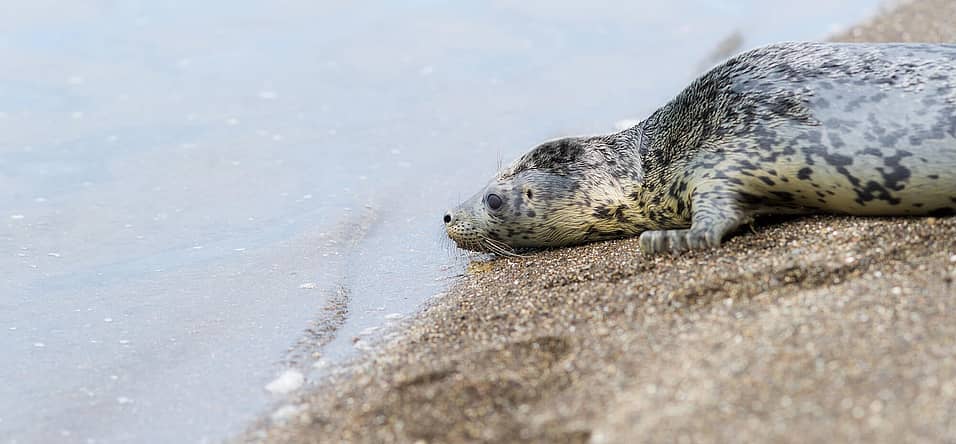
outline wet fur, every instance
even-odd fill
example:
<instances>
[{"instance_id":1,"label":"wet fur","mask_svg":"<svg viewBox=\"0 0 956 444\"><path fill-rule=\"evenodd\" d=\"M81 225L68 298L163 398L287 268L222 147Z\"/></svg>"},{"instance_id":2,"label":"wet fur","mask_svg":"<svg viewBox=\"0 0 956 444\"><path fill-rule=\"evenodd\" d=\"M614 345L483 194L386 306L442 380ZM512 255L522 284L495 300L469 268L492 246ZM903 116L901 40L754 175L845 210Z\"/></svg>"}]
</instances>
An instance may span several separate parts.
<instances>
[{"instance_id":1,"label":"wet fur","mask_svg":"<svg viewBox=\"0 0 956 444\"><path fill-rule=\"evenodd\" d=\"M857 215L941 215L956 212L956 45L788 43L759 48L731 59L696 80L678 96L635 127L607 136L562 139L543 143L500 172L486 188L454 210L446 231L460 246L467 247L469 231L514 248L560 246L641 234L641 249L651 253L717 246L726 234L759 214L802 214L822 212ZM490 192L500 195L505 203L499 211L491 211L483 201Z\"/></svg>"}]
</instances>

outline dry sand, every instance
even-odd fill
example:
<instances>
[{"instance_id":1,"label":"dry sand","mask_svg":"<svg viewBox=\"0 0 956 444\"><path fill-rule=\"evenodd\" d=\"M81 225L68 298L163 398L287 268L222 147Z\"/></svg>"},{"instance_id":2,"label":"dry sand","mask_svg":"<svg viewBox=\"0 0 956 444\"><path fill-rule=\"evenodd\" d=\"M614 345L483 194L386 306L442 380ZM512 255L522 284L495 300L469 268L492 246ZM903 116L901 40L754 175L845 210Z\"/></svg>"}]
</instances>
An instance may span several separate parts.
<instances>
[{"instance_id":1,"label":"dry sand","mask_svg":"<svg viewBox=\"0 0 956 444\"><path fill-rule=\"evenodd\" d=\"M873 219L821 217L762 224L729 240L720 250L649 259L641 257L634 239L538 253L526 258L503 258L470 267L472 274L408 325L402 337L295 402L301 410L281 425L264 420L239 440L274 442L757 442L956 442L956 218ZM956 1L926 0L908 3L836 38L857 41L956 41Z\"/></svg>"}]
</instances>

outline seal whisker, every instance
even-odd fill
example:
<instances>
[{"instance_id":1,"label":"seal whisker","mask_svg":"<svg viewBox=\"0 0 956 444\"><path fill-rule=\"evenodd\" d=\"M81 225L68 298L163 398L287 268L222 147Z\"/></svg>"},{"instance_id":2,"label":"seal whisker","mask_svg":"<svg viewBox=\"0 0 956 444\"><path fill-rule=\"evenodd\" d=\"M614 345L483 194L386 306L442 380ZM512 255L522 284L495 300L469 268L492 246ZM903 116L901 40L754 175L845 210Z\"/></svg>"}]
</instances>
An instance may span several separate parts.
<instances>
[{"instance_id":1,"label":"seal whisker","mask_svg":"<svg viewBox=\"0 0 956 444\"><path fill-rule=\"evenodd\" d=\"M501 247L496 245L488 238L482 236L475 245L478 247L479 251L489 252L494 253L500 254L504 254Z\"/></svg>"},{"instance_id":2,"label":"seal whisker","mask_svg":"<svg viewBox=\"0 0 956 444\"><path fill-rule=\"evenodd\" d=\"M486 242L482 244L484 250L489 252L494 253L499 255L512 257L516 255L494 244Z\"/></svg>"},{"instance_id":3,"label":"seal whisker","mask_svg":"<svg viewBox=\"0 0 956 444\"><path fill-rule=\"evenodd\" d=\"M472 251L482 253L486 253L491 252L487 247L479 241L471 240L460 245L461 248Z\"/></svg>"},{"instance_id":4,"label":"seal whisker","mask_svg":"<svg viewBox=\"0 0 956 444\"><path fill-rule=\"evenodd\" d=\"M447 234L444 230L441 229L438 242L441 249L445 251L450 254L454 251L454 246Z\"/></svg>"},{"instance_id":5,"label":"seal whisker","mask_svg":"<svg viewBox=\"0 0 956 444\"><path fill-rule=\"evenodd\" d=\"M498 254L510 257L526 257L526 256L516 253L511 247L504 243L487 237L482 237L481 239L483 242L485 247L489 249Z\"/></svg>"}]
</instances>

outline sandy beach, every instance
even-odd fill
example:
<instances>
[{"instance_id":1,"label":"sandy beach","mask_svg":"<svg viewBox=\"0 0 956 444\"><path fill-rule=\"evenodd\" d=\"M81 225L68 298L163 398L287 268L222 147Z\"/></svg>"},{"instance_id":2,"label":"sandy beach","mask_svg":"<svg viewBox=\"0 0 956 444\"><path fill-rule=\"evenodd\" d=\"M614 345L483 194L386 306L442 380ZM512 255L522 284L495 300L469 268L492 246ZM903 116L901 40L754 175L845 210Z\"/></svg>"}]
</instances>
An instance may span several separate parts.
<instances>
[{"instance_id":1,"label":"sandy beach","mask_svg":"<svg viewBox=\"0 0 956 444\"><path fill-rule=\"evenodd\" d=\"M375 352L288 404L283 422L264 418L237 442L610 442L956 442L956 218L854 218L818 216L793 220L762 221L712 251L651 258L641 257L636 238L471 263L468 275L448 293L434 301ZM956 3L949 0L909 1L831 39L843 41L956 41Z\"/></svg>"}]
</instances>

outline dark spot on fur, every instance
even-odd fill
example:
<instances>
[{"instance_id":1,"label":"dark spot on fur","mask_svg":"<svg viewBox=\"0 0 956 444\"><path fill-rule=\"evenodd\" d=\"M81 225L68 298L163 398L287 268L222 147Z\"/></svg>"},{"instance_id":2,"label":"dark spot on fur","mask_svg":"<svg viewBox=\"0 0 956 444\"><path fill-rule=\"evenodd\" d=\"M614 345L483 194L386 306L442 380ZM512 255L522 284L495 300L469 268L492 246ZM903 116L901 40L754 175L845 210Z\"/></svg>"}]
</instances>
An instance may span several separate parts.
<instances>
[{"instance_id":1,"label":"dark spot on fur","mask_svg":"<svg viewBox=\"0 0 956 444\"><path fill-rule=\"evenodd\" d=\"M899 191L903 189L905 184L911 175L910 170L902 165L900 162L903 158L913 155L910 152L899 150L894 156L884 158L884 164L886 168L880 167L875 169L880 172L884 179L883 186L892 190Z\"/></svg>"},{"instance_id":2,"label":"dark spot on fur","mask_svg":"<svg viewBox=\"0 0 956 444\"><path fill-rule=\"evenodd\" d=\"M611 212L609 208L605 206L601 205L594 208L592 215L596 218L600 219L605 220L611 219Z\"/></svg>"},{"instance_id":3,"label":"dark spot on fur","mask_svg":"<svg viewBox=\"0 0 956 444\"><path fill-rule=\"evenodd\" d=\"M935 217L950 216L956 214L956 208L948 207L944 207L942 208L938 208L928 213L931 216Z\"/></svg>"},{"instance_id":4,"label":"dark spot on fur","mask_svg":"<svg viewBox=\"0 0 956 444\"><path fill-rule=\"evenodd\" d=\"M626 217L625 215L625 211L626 207L624 206L618 206L614 212L614 216L616 220L622 223L629 223L629 221Z\"/></svg>"},{"instance_id":5,"label":"dark spot on fur","mask_svg":"<svg viewBox=\"0 0 956 444\"><path fill-rule=\"evenodd\" d=\"M794 199L793 194L789 192L781 191L771 191L770 193L784 201L793 201Z\"/></svg>"},{"instance_id":6,"label":"dark spot on fur","mask_svg":"<svg viewBox=\"0 0 956 444\"><path fill-rule=\"evenodd\" d=\"M759 196L750 193L744 192L738 192L739 195L742 202L750 205L763 204L765 201L765 199Z\"/></svg>"},{"instance_id":7,"label":"dark spot on fur","mask_svg":"<svg viewBox=\"0 0 956 444\"><path fill-rule=\"evenodd\" d=\"M743 185L743 181L740 179L735 177L731 177L723 176L724 179L729 183L737 185Z\"/></svg>"}]
</instances>

